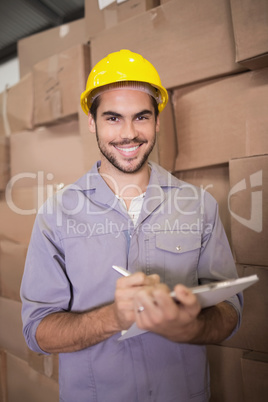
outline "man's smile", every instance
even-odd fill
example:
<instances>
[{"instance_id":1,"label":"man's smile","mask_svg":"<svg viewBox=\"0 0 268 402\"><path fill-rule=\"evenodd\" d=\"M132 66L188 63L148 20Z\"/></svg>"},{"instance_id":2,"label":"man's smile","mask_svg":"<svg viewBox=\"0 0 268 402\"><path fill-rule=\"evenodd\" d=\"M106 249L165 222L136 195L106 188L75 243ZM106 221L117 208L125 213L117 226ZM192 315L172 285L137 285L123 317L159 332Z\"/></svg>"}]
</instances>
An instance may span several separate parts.
<instances>
[{"instance_id":1,"label":"man's smile","mask_svg":"<svg viewBox=\"0 0 268 402\"><path fill-rule=\"evenodd\" d=\"M135 146L129 147L125 147L113 146L120 151L128 153L129 151L129 153L137 150L142 144L140 144Z\"/></svg>"}]
</instances>

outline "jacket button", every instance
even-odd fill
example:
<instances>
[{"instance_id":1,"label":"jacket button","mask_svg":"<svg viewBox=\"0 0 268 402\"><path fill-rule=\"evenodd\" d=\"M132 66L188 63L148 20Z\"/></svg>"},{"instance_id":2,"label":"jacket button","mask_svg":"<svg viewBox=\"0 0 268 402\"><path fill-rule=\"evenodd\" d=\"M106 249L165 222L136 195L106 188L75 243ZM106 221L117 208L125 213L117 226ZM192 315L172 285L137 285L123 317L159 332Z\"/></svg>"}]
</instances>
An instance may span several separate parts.
<instances>
[{"instance_id":1,"label":"jacket button","mask_svg":"<svg viewBox=\"0 0 268 402\"><path fill-rule=\"evenodd\" d=\"M179 251L181 251L181 246L179 244L177 247L176 245L176 250Z\"/></svg>"}]
</instances>

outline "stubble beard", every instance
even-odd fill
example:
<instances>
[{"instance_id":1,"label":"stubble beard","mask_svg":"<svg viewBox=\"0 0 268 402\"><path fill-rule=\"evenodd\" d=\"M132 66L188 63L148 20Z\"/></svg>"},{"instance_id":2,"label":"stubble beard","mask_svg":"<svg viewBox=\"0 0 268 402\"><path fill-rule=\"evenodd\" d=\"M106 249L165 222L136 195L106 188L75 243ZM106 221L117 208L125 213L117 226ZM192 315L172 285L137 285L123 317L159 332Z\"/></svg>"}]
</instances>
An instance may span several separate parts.
<instances>
[{"instance_id":1,"label":"stubble beard","mask_svg":"<svg viewBox=\"0 0 268 402\"><path fill-rule=\"evenodd\" d=\"M130 174L138 172L144 165L147 162L148 158L152 151L154 147L156 140L156 132L155 134L154 139L150 147L147 151L143 156L139 163L133 167L131 165L128 167L122 166L118 160L101 144L98 133L97 126L96 127L96 137L99 149L103 156L116 168L121 172ZM121 144L116 144L117 146L121 146L129 144L142 144L142 142L136 139L132 140L125 140L120 143ZM129 162L129 163L137 158L130 158L126 160Z\"/></svg>"}]
</instances>

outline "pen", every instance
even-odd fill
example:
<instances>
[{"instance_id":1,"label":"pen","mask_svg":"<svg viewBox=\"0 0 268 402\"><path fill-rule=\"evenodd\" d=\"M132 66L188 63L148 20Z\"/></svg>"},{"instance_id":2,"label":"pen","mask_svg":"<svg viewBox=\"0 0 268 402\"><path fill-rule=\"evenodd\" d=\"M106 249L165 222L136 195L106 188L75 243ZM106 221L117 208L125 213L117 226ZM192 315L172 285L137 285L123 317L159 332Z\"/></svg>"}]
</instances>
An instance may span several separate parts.
<instances>
[{"instance_id":1,"label":"pen","mask_svg":"<svg viewBox=\"0 0 268 402\"><path fill-rule=\"evenodd\" d=\"M193 294L200 293L206 291L211 290L216 287L216 284L212 283L210 284L204 285L195 287L190 289ZM112 268L122 275L126 277L131 275L131 273L129 271L122 267L115 265L113 265ZM174 291L171 291L170 294L171 297L177 302L176 296Z\"/></svg>"},{"instance_id":2,"label":"pen","mask_svg":"<svg viewBox=\"0 0 268 402\"><path fill-rule=\"evenodd\" d=\"M250 276L239 278L234 278L228 279L221 281L216 281L204 284L189 288L190 291L195 294L202 308L210 307L227 299L232 296L241 292L258 281L259 279L257 275L250 275ZM112 267L123 276L128 276L132 274L124 268L113 265ZM174 290L169 293L171 297L176 303L180 303L176 297L175 291Z\"/></svg>"},{"instance_id":3,"label":"pen","mask_svg":"<svg viewBox=\"0 0 268 402\"><path fill-rule=\"evenodd\" d=\"M130 276L131 274L130 272L122 267L121 267L114 265L113 264L112 268L122 275L126 277L126 276Z\"/></svg>"}]
</instances>

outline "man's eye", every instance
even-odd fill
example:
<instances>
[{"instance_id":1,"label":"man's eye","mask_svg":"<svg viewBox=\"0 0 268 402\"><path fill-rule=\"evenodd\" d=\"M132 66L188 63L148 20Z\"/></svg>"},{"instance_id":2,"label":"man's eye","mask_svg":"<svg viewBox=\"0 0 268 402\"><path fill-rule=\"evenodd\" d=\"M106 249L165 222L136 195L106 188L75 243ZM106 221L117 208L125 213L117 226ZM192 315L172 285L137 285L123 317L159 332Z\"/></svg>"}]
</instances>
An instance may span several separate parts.
<instances>
[{"instance_id":1,"label":"man's eye","mask_svg":"<svg viewBox=\"0 0 268 402\"><path fill-rule=\"evenodd\" d=\"M143 116L139 116L138 115L137 120L141 121L144 120L148 120L148 116L142 115Z\"/></svg>"},{"instance_id":2,"label":"man's eye","mask_svg":"<svg viewBox=\"0 0 268 402\"><path fill-rule=\"evenodd\" d=\"M107 120L112 122L116 122L119 121L119 118L114 116L110 116L112 117L108 117Z\"/></svg>"}]
</instances>

